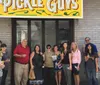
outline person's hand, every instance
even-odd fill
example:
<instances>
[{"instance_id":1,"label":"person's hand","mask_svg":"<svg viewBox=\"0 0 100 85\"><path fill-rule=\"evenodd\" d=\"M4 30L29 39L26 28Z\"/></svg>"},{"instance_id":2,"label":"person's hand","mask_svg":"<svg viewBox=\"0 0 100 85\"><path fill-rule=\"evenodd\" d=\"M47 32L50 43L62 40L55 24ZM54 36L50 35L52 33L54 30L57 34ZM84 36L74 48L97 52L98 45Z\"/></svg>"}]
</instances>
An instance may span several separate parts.
<instances>
[{"instance_id":1,"label":"person's hand","mask_svg":"<svg viewBox=\"0 0 100 85\"><path fill-rule=\"evenodd\" d=\"M94 60L94 57L91 57L92 60Z\"/></svg>"},{"instance_id":2,"label":"person's hand","mask_svg":"<svg viewBox=\"0 0 100 85\"><path fill-rule=\"evenodd\" d=\"M3 63L2 68L2 69L6 67L5 66Z\"/></svg>"},{"instance_id":3,"label":"person's hand","mask_svg":"<svg viewBox=\"0 0 100 85\"><path fill-rule=\"evenodd\" d=\"M10 62L10 59L6 59L8 60L5 60L5 62Z\"/></svg>"},{"instance_id":4,"label":"person's hand","mask_svg":"<svg viewBox=\"0 0 100 85\"><path fill-rule=\"evenodd\" d=\"M3 62L1 60L0 63L0 68L2 68L2 70L5 66Z\"/></svg>"},{"instance_id":5,"label":"person's hand","mask_svg":"<svg viewBox=\"0 0 100 85\"><path fill-rule=\"evenodd\" d=\"M26 57L26 54L22 54L21 57Z\"/></svg>"},{"instance_id":6,"label":"person's hand","mask_svg":"<svg viewBox=\"0 0 100 85\"><path fill-rule=\"evenodd\" d=\"M72 70L72 66L70 64L69 70Z\"/></svg>"},{"instance_id":7,"label":"person's hand","mask_svg":"<svg viewBox=\"0 0 100 85\"><path fill-rule=\"evenodd\" d=\"M41 53L40 51L40 55L43 55L42 51Z\"/></svg>"},{"instance_id":8,"label":"person's hand","mask_svg":"<svg viewBox=\"0 0 100 85\"><path fill-rule=\"evenodd\" d=\"M87 57L87 58L91 58L88 54Z\"/></svg>"},{"instance_id":9,"label":"person's hand","mask_svg":"<svg viewBox=\"0 0 100 85\"><path fill-rule=\"evenodd\" d=\"M60 64L58 63L54 64L57 66Z\"/></svg>"},{"instance_id":10,"label":"person's hand","mask_svg":"<svg viewBox=\"0 0 100 85\"><path fill-rule=\"evenodd\" d=\"M86 61L90 60L89 59L89 56L86 56Z\"/></svg>"},{"instance_id":11,"label":"person's hand","mask_svg":"<svg viewBox=\"0 0 100 85\"><path fill-rule=\"evenodd\" d=\"M31 69L34 69L34 65L33 66L32 64Z\"/></svg>"},{"instance_id":12,"label":"person's hand","mask_svg":"<svg viewBox=\"0 0 100 85\"><path fill-rule=\"evenodd\" d=\"M96 68L96 72L99 72L99 70L100 69Z\"/></svg>"},{"instance_id":13,"label":"person's hand","mask_svg":"<svg viewBox=\"0 0 100 85\"><path fill-rule=\"evenodd\" d=\"M78 64L77 69L78 70L80 70L80 66Z\"/></svg>"}]
</instances>

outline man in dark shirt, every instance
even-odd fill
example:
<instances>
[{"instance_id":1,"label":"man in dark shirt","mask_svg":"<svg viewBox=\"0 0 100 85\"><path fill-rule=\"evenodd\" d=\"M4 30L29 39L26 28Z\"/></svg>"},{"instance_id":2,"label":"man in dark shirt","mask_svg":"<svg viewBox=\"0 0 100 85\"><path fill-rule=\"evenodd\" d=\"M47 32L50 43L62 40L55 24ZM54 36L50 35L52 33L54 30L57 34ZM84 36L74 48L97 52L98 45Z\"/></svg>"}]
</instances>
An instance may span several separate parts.
<instances>
[{"instance_id":1,"label":"man in dark shirt","mask_svg":"<svg viewBox=\"0 0 100 85\"><path fill-rule=\"evenodd\" d=\"M2 78L1 85L5 85L6 78L8 73L9 66L10 58L8 55L7 50L7 45L6 44L2 44L1 47L2 57L2 61L4 61L5 67L3 70L3 74Z\"/></svg>"},{"instance_id":2,"label":"man in dark shirt","mask_svg":"<svg viewBox=\"0 0 100 85\"><path fill-rule=\"evenodd\" d=\"M91 39L88 37L85 38L85 42L86 44L85 44L85 51L84 54L86 54L87 51L88 49L88 47L90 45L92 46L93 51L96 54L96 57L95 57L95 62L98 65L98 51L96 45L90 42ZM86 69L87 65L89 68L96 68L96 72L98 72L98 66L96 66L94 65L94 62L91 62L91 60L90 61L86 63L86 61L85 61L85 70L88 70ZM86 65L86 64L88 64ZM94 66L95 66L95 67Z\"/></svg>"},{"instance_id":3,"label":"man in dark shirt","mask_svg":"<svg viewBox=\"0 0 100 85\"><path fill-rule=\"evenodd\" d=\"M21 44L20 44L15 48L14 52L15 60L14 73L15 77L14 75L15 79L15 85L27 85L28 75L28 71L29 67L28 69L29 65L28 67L29 59L30 50L29 47L27 45L27 40L25 39L23 40L22 40Z\"/></svg>"},{"instance_id":4,"label":"man in dark shirt","mask_svg":"<svg viewBox=\"0 0 100 85\"><path fill-rule=\"evenodd\" d=\"M85 40L86 43L85 48L85 54L88 49L88 45L91 44L91 46L94 48L92 48L94 53L98 55L98 51L96 45L90 42L91 39L88 37L86 37ZM96 58L96 63L98 63L98 58ZM85 62L85 64L86 64L86 63ZM98 70L97 71L98 73Z\"/></svg>"},{"instance_id":5,"label":"man in dark shirt","mask_svg":"<svg viewBox=\"0 0 100 85\"><path fill-rule=\"evenodd\" d=\"M93 50L95 53L99 53L98 52L96 45L90 42L91 39L88 37L86 37L85 40L86 44L85 45L85 53L87 49L87 47L90 43L91 44L93 48Z\"/></svg>"},{"instance_id":6,"label":"man in dark shirt","mask_svg":"<svg viewBox=\"0 0 100 85\"><path fill-rule=\"evenodd\" d=\"M91 48L93 48L91 44L89 44L88 47L88 49L85 56L85 64L86 62L85 66L88 79L88 81L89 85L98 85L98 83L96 77L96 73L98 70L98 66L96 60L98 57L98 56L94 51L93 53L93 49Z\"/></svg>"}]
</instances>

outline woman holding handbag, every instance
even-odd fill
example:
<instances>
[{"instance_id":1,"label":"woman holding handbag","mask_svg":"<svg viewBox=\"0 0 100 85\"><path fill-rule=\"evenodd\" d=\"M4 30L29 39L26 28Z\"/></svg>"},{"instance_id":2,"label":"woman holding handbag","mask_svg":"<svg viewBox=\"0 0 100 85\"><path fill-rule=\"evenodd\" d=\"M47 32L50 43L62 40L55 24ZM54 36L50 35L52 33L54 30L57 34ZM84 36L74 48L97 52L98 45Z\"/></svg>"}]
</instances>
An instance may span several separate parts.
<instances>
[{"instance_id":1,"label":"woman holding handbag","mask_svg":"<svg viewBox=\"0 0 100 85\"><path fill-rule=\"evenodd\" d=\"M40 46L38 45L36 45L33 52L31 54L30 58L30 62L31 70L32 68L35 74L35 79L33 81L33 85L41 85L43 83L42 72L43 61L43 57L41 51L40 50Z\"/></svg>"}]
</instances>

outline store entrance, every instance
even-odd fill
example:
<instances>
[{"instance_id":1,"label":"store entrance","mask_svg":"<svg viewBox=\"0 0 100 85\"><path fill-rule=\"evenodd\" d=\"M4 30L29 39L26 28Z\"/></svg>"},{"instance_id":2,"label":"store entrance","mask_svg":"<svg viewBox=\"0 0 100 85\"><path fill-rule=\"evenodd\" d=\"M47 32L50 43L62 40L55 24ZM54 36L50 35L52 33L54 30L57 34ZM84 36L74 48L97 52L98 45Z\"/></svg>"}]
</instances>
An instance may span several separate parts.
<instances>
[{"instance_id":1,"label":"store entrance","mask_svg":"<svg viewBox=\"0 0 100 85\"><path fill-rule=\"evenodd\" d=\"M44 20L40 20L26 19L12 19L12 28L13 32L12 33L13 37L12 37L13 42L12 45L13 43L13 48L15 48L15 46L21 42L21 40L26 38L28 41L28 45L30 46L31 50L32 51L35 45L38 44L41 46L42 51L45 51L45 47L47 44L51 44L53 46L54 44L58 44L58 45L65 41L71 42L72 40L73 42L73 36L74 32L73 27L74 23L73 25L73 20L50 20L52 19L48 20L49 19Z\"/></svg>"},{"instance_id":2,"label":"store entrance","mask_svg":"<svg viewBox=\"0 0 100 85\"><path fill-rule=\"evenodd\" d=\"M37 44L39 44L41 47L42 52L43 52L47 49L45 48L47 44L50 44L52 46L56 44L59 45L64 42L66 41L70 43L73 41L74 37L74 24L73 20L69 19L71 20L66 19L62 20L57 19L59 20L51 19L36 19L38 20L34 19L12 19L12 53L14 49L15 49L16 45L20 43L22 41L20 40L26 39L28 40L28 44L32 52L34 50L34 46ZM13 82L14 84L13 69L14 65L13 63L12 65L12 85L14 85ZM14 61L14 60L12 57L12 64Z\"/></svg>"}]
</instances>

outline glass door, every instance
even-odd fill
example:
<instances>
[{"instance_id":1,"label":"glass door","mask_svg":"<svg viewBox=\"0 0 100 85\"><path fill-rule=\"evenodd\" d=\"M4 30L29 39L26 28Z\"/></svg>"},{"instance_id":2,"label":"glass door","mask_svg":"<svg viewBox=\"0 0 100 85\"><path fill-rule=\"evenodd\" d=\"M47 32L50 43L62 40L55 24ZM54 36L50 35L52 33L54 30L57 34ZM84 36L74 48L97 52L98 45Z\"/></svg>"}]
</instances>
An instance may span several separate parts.
<instances>
[{"instance_id":1,"label":"glass door","mask_svg":"<svg viewBox=\"0 0 100 85\"><path fill-rule=\"evenodd\" d=\"M44 36L45 36L45 48L47 44L50 44L52 46L56 44L56 21L55 20L45 20L45 35ZM45 49L46 49L46 48Z\"/></svg>"},{"instance_id":2,"label":"glass door","mask_svg":"<svg viewBox=\"0 0 100 85\"><path fill-rule=\"evenodd\" d=\"M70 24L71 26L70 21L71 20L59 20L58 23L57 27L58 25L57 30L57 36L60 36L58 37L57 38L57 43L60 44L64 42L72 43L71 42L72 40L71 35L72 37L71 33L72 34L71 28Z\"/></svg>"},{"instance_id":3,"label":"glass door","mask_svg":"<svg viewBox=\"0 0 100 85\"><path fill-rule=\"evenodd\" d=\"M23 39L27 39L28 40L28 44L32 52L34 50L34 46L37 44L40 45L41 49L42 47L42 21L40 20L16 20L16 46L17 44L18 46L19 42L20 44Z\"/></svg>"},{"instance_id":4,"label":"glass door","mask_svg":"<svg viewBox=\"0 0 100 85\"><path fill-rule=\"evenodd\" d=\"M34 50L34 46L37 44L39 44L41 48L42 51L45 51L46 48L45 48L47 44L50 44L52 46L56 44L59 45L64 42L66 42L64 41L71 43L69 42L73 41L73 32L71 24L73 22L70 20L36 20L27 19L23 20L16 20L16 44L19 44L23 39L27 39L29 44L28 44L30 47L32 52Z\"/></svg>"},{"instance_id":5,"label":"glass door","mask_svg":"<svg viewBox=\"0 0 100 85\"><path fill-rule=\"evenodd\" d=\"M35 50L34 49L34 47L36 44L40 45L42 51L42 21L40 20L31 20L31 35L30 33L31 37L31 42L30 40L31 44L31 51Z\"/></svg>"},{"instance_id":6,"label":"glass door","mask_svg":"<svg viewBox=\"0 0 100 85\"><path fill-rule=\"evenodd\" d=\"M24 39L28 39L28 24L27 20L17 20L16 23L16 44L18 44Z\"/></svg>"}]
</instances>

